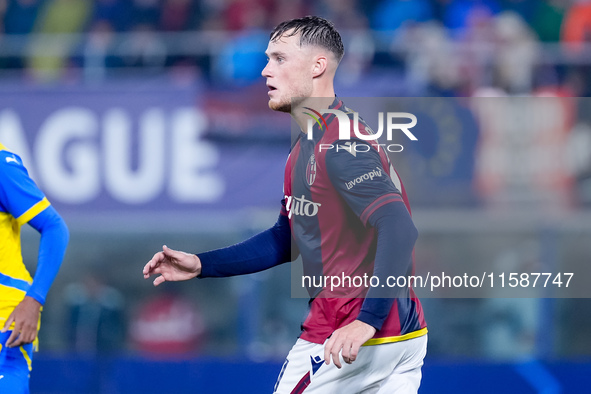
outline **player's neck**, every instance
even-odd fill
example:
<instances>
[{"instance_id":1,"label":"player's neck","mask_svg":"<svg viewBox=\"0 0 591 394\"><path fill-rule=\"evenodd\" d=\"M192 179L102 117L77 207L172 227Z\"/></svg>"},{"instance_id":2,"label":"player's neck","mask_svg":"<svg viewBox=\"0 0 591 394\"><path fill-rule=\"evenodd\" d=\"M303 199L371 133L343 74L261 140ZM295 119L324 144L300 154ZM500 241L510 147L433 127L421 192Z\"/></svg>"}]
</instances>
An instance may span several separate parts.
<instances>
[{"instance_id":1,"label":"player's neck","mask_svg":"<svg viewBox=\"0 0 591 394\"><path fill-rule=\"evenodd\" d=\"M306 113L309 113L311 109L317 112L327 109L333 104L335 97L334 87L330 86L325 89L317 89L312 96L302 101L296 108L292 108L291 114L303 133L307 133L308 120L312 118Z\"/></svg>"}]
</instances>

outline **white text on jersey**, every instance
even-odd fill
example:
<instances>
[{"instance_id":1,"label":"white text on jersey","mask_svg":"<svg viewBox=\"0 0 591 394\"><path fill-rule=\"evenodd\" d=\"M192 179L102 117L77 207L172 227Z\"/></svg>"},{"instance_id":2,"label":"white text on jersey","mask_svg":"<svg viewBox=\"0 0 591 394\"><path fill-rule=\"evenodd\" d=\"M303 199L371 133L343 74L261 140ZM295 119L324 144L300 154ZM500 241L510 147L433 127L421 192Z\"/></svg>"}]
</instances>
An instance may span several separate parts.
<instances>
[{"instance_id":1,"label":"white text on jersey","mask_svg":"<svg viewBox=\"0 0 591 394\"><path fill-rule=\"evenodd\" d=\"M317 215L319 208L322 204L310 201L306 199L304 195L300 196L302 197L285 196L286 202L286 209L288 212L288 218L292 218L292 215L301 216L309 216L309 217Z\"/></svg>"},{"instance_id":2,"label":"white text on jersey","mask_svg":"<svg viewBox=\"0 0 591 394\"><path fill-rule=\"evenodd\" d=\"M373 180L374 177L380 177L382 176L382 172L381 168L377 167L376 168L376 169L362 175L348 182L344 182L348 190L352 188L356 185L366 180Z\"/></svg>"}]
</instances>

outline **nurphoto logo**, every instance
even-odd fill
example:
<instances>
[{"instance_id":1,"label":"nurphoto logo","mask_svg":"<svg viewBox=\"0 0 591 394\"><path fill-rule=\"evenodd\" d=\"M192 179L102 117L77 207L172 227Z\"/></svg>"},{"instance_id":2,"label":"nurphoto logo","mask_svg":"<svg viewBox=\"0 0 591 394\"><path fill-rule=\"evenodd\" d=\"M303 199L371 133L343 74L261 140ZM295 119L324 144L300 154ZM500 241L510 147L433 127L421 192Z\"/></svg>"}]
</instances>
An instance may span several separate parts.
<instances>
[{"instance_id":1,"label":"nurphoto logo","mask_svg":"<svg viewBox=\"0 0 591 394\"><path fill-rule=\"evenodd\" d=\"M371 145L375 147L377 150L384 149L390 152L402 152L403 146L399 144L386 144L377 142L386 129L386 140L391 143L395 130L400 130L412 141L416 141L419 139L409 130L417 124L417 119L415 115L405 112L387 112L384 117L384 112L378 112L378 129L376 133L366 125L364 133L359 130L359 114L355 112L346 113L342 111L333 109L325 109L318 111L311 108L304 107L311 112L303 112L312 118L307 121L307 136L308 140L313 140L313 127L315 122L321 130L327 129L329 127L323 114L334 114L339 122L339 140L348 140L352 139L351 132L353 129L354 137L364 141L372 141ZM367 152L369 148L366 144L352 144L348 143L343 145L324 144L320 144L320 151L324 150L337 149L335 151L344 150L350 153ZM394 120L401 118L409 120L411 122L402 123L398 123ZM353 113L353 120L347 115ZM384 125L384 118L386 118L386 128ZM351 120L354 124L351 128Z\"/></svg>"}]
</instances>

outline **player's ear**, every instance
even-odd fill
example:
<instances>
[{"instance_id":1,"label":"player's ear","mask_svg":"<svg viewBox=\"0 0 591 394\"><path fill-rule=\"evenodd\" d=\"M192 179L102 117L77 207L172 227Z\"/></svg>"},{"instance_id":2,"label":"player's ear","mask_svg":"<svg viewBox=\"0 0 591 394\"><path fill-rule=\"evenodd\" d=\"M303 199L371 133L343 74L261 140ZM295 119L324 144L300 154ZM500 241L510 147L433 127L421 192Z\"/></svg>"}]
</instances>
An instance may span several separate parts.
<instances>
[{"instance_id":1,"label":"player's ear","mask_svg":"<svg viewBox=\"0 0 591 394\"><path fill-rule=\"evenodd\" d=\"M326 71L328 64L328 60L326 56L322 55L318 55L315 59L313 66L312 72L312 76L315 78L320 76Z\"/></svg>"}]
</instances>

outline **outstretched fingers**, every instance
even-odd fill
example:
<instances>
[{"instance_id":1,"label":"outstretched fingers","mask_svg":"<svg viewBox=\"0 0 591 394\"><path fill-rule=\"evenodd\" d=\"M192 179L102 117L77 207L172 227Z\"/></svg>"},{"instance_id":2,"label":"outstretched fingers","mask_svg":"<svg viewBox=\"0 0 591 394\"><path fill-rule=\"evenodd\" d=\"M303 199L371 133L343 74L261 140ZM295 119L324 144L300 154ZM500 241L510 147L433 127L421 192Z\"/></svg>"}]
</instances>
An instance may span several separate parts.
<instances>
[{"instance_id":1,"label":"outstretched fingers","mask_svg":"<svg viewBox=\"0 0 591 394\"><path fill-rule=\"evenodd\" d=\"M159 266L164 259L165 259L164 253L162 252L157 252L149 262L144 266L143 270L143 274L145 279L149 278L152 274L156 273L155 271Z\"/></svg>"},{"instance_id":2,"label":"outstretched fingers","mask_svg":"<svg viewBox=\"0 0 591 394\"><path fill-rule=\"evenodd\" d=\"M146 279L155 274L162 274L154 280L153 284L157 286L165 281L182 281L194 278L200 274L201 268L201 264L197 255L187 253L171 249L164 245L162 251L155 254L151 260L146 264L143 270L143 276Z\"/></svg>"},{"instance_id":3,"label":"outstretched fingers","mask_svg":"<svg viewBox=\"0 0 591 394\"><path fill-rule=\"evenodd\" d=\"M163 245L163 250L162 252L164 257L166 257L172 260L177 260L181 259L184 254L185 256L185 253L169 248L167 245Z\"/></svg>"}]
</instances>

